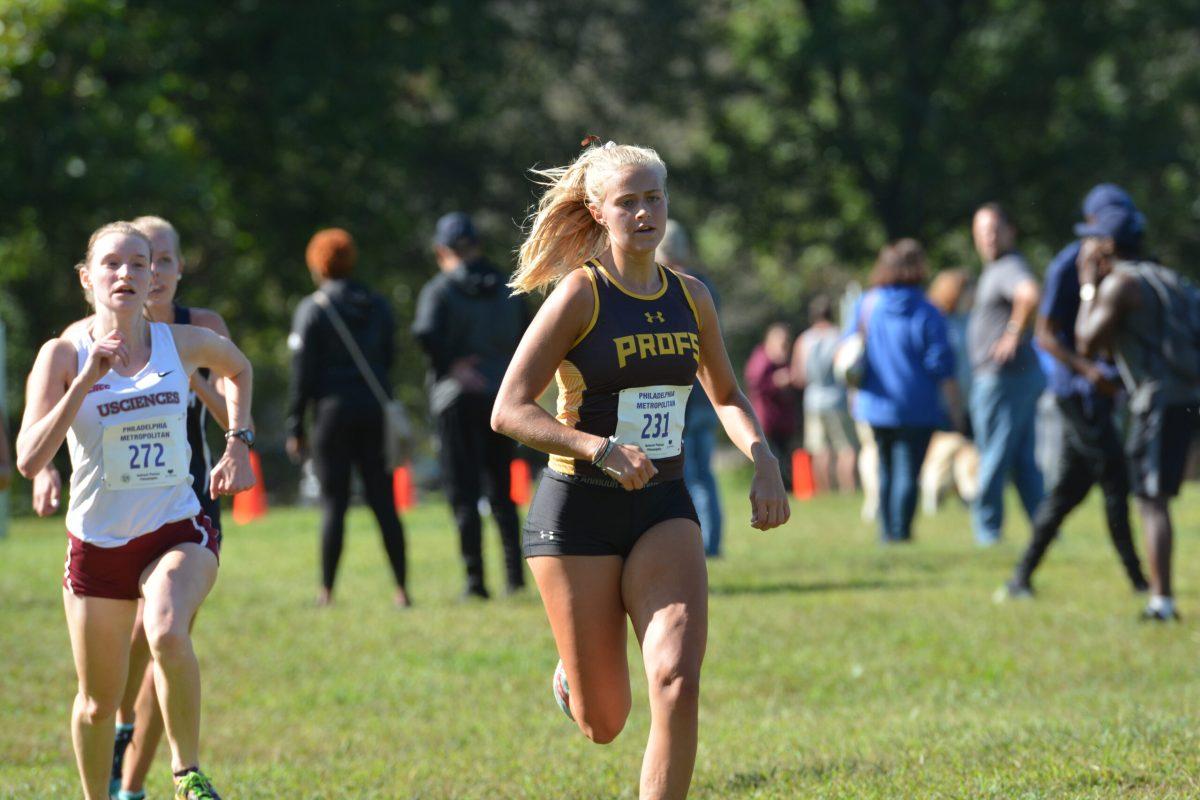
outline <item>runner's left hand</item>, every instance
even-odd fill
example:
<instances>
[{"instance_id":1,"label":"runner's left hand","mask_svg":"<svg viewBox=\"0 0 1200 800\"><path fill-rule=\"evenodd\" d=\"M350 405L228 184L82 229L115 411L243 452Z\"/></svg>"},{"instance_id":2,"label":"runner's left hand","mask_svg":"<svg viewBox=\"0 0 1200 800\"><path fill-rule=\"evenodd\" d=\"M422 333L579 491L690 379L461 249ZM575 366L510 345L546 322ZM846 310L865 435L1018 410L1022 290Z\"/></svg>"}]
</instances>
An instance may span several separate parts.
<instances>
[{"instance_id":1,"label":"runner's left hand","mask_svg":"<svg viewBox=\"0 0 1200 800\"><path fill-rule=\"evenodd\" d=\"M750 489L750 497L752 513L750 526L763 531L784 525L790 518L790 506L777 461L773 458L755 462L755 472Z\"/></svg>"},{"instance_id":2,"label":"runner's left hand","mask_svg":"<svg viewBox=\"0 0 1200 800\"><path fill-rule=\"evenodd\" d=\"M33 480L32 505L36 514L41 517L50 516L58 510L60 504L61 490L61 476L55 467L51 464L36 474Z\"/></svg>"},{"instance_id":3,"label":"runner's left hand","mask_svg":"<svg viewBox=\"0 0 1200 800\"><path fill-rule=\"evenodd\" d=\"M256 481L250 461L248 446L239 440L231 439L227 444L226 450L210 474L210 495L214 500L220 495L233 495L251 488Z\"/></svg>"}]
</instances>

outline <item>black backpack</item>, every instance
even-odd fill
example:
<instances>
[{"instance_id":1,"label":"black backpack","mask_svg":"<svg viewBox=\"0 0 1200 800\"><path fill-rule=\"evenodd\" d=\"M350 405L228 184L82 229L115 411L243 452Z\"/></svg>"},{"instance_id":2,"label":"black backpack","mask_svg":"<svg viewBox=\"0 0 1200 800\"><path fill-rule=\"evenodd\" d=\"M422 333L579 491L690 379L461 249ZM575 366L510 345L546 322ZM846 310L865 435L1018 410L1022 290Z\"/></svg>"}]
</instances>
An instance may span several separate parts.
<instances>
[{"instance_id":1,"label":"black backpack","mask_svg":"<svg viewBox=\"0 0 1200 800\"><path fill-rule=\"evenodd\" d=\"M1144 281L1153 290L1159 301L1163 316L1162 353L1169 367L1178 375L1193 384L1200 383L1200 289L1176 272L1156 263L1144 262L1128 262L1123 265Z\"/></svg>"}]
</instances>

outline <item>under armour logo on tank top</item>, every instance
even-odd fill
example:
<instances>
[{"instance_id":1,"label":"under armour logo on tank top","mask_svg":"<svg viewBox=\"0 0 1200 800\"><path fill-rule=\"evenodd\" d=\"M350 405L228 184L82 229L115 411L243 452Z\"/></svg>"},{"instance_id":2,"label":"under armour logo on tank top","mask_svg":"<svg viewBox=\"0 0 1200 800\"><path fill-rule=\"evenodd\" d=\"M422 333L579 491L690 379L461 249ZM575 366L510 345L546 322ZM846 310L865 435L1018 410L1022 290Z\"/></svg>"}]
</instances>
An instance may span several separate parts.
<instances>
[{"instance_id":1,"label":"under armour logo on tank top","mask_svg":"<svg viewBox=\"0 0 1200 800\"><path fill-rule=\"evenodd\" d=\"M559 393L557 418L565 424L604 437L615 435L619 443L638 445L651 457L659 471L656 482L682 478L684 410L696 376L700 357L699 320L692 297L678 274L659 266L660 289L645 295L629 291L595 259L583 267L592 286L595 303L593 317L587 329L573 345L556 374ZM560 473L610 480L588 462L551 455L550 466Z\"/></svg>"}]
</instances>

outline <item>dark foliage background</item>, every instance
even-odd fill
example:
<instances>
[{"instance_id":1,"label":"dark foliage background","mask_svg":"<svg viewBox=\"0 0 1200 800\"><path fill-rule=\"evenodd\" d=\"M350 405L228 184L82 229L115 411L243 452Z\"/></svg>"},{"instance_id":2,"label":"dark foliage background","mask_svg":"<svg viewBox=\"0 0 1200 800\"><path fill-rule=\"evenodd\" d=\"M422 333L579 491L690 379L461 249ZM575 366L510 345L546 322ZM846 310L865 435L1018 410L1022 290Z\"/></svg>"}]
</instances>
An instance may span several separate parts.
<instances>
[{"instance_id":1,"label":"dark foliage background","mask_svg":"<svg viewBox=\"0 0 1200 800\"><path fill-rule=\"evenodd\" d=\"M1200 255L1200 0L1058 2L1054 0L683 0L583 2L315 0L196 3L185 0L8 0L0 5L0 315L9 330L7 415L19 419L23 382L40 343L86 311L72 269L92 228L112 219L155 212L177 223L189 266L180 299L220 311L258 369L255 411L266 451L279 452L290 309L311 287L301 254L318 226L344 225L361 243L360 277L387 293L406 328L416 292L434 269L427 242L436 216L458 207L476 213L495 259L508 265L534 191L526 169L571 160L584 133L655 146L669 162L672 213L691 229L707 271L723 293L723 323L738 364L771 316L802 320L805 298L861 275L885 240L909 234L926 242L937 266L976 265L969 243L969 214L983 200L1002 200L1021 228L1023 249L1040 265L1068 239L1083 193L1101 179L1123 182L1148 214L1153 248L1169 263L1195 275ZM395 379L402 396L421 409L423 362L407 340Z\"/></svg>"}]
</instances>

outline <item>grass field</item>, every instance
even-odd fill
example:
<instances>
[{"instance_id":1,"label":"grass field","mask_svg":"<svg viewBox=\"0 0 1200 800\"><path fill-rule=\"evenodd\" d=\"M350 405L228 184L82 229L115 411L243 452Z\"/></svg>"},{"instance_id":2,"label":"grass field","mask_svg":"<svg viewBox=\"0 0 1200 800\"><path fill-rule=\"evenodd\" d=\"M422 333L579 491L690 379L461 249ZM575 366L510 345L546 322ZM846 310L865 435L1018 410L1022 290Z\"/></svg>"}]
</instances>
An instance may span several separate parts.
<instances>
[{"instance_id":1,"label":"grass field","mask_svg":"<svg viewBox=\"0 0 1200 800\"><path fill-rule=\"evenodd\" d=\"M712 621L702 694L701 740L692 798L1180 798L1200 796L1197 657L1200 634L1200 503L1194 494L1178 505L1177 569L1182 625L1145 626L1104 535L1096 500L1074 517L1039 575L1037 602L996 606L990 600L1027 536L1027 522L1013 514L1008 542L987 552L973 547L962 508L919 520L915 546L881 549L851 501L830 498L799 505L788 528L766 535L749 529L743 484L733 477L725 486L729 521L727 556L711 565ZM548 687L556 653L536 593L469 606L459 602L460 576L448 511L433 498L407 517L414 610L394 611L380 542L364 509L353 510L336 607L314 608L317 545L315 512L285 509L227 534L220 579L198 622L196 636L205 674L204 762L227 800L243 798L633 798L648 721L640 670L635 667L635 708L624 734L605 748L588 743L555 707ZM61 521L19 520L0 554L0 798L78 798L67 722L74 681L58 586L63 552ZM169 797L168 765L160 753L148 797ZM498 546L489 531L490 581L500 581Z\"/></svg>"}]
</instances>

